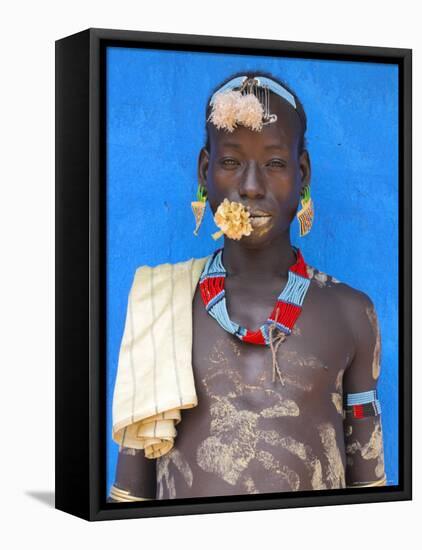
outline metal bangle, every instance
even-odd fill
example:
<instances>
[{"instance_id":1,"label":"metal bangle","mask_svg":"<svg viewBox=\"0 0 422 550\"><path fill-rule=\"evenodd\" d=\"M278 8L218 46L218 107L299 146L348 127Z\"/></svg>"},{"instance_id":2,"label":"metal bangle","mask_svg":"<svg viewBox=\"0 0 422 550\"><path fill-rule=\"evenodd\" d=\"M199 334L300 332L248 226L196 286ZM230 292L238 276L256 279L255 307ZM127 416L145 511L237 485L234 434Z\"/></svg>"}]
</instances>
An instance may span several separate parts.
<instances>
[{"instance_id":1,"label":"metal bangle","mask_svg":"<svg viewBox=\"0 0 422 550\"><path fill-rule=\"evenodd\" d=\"M353 488L370 487L385 486L386 484L386 475L384 474L383 478L380 479L376 481L366 482L361 482L363 483L358 482L354 484L348 486L348 488Z\"/></svg>"},{"instance_id":2,"label":"metal bangle","mask_svg":"<svg viewBox=\"0 0 422 550\"><path fill-rule=\"evenodd\" d=\"M121 489L117 487L113 484L110 490L109 496L116 501L121 502L128 502L143 501L154 500L150 498L139 497L132 495L129 491Z\"/></svg>"}]
</instances>

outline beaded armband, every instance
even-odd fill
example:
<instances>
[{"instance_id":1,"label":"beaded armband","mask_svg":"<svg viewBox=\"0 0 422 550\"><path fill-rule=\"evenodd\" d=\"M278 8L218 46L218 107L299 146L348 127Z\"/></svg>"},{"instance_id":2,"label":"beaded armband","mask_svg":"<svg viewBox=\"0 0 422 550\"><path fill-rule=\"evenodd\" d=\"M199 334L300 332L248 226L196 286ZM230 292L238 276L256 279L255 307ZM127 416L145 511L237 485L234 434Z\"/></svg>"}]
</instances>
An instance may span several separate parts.
<instances>
[{"instance_id":1,"label":"beaded armband","mask_svg":"<svg viewBox=\"0 0 422 550\"><path fill-rule=\"evenodd\" d=\"M377 397L377 390L373 390L365 392L345 394L345 405L344 407L346 418L350 417L360 419L367 417L379 416L381 413L381 408L380 403Z\"/></svg>"}]
</instances>

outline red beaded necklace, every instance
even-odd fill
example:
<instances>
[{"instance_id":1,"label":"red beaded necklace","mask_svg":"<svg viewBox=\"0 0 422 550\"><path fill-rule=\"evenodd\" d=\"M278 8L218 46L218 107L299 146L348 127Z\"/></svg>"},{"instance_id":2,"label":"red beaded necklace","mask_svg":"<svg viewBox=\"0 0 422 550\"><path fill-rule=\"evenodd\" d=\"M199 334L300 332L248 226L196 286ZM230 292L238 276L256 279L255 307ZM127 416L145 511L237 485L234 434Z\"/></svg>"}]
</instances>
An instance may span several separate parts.
<instances>
[{"instance_id":1,"label":"red beaded necklace","mask_svg":"<svg viewBox=\"0 0 422 550\"><path fill-rule=\"evenodd\" d=\"M258 330L252 331L232 321L228 314L225 295L225 283L226 271L222 263L222 249L218 249L208 260L200 280L200 289L203 301L207 311L225 330L234 335L244 342L261 345L270 345L269 328L274 326L287 335L290 334L302 310L302 305L310 284L310 280L307 273L306 264L299 249L293 246L296 256L296 261L288 270L288 281L279 296L273 310L268 318Z\"/></svg>"}]
</instances>

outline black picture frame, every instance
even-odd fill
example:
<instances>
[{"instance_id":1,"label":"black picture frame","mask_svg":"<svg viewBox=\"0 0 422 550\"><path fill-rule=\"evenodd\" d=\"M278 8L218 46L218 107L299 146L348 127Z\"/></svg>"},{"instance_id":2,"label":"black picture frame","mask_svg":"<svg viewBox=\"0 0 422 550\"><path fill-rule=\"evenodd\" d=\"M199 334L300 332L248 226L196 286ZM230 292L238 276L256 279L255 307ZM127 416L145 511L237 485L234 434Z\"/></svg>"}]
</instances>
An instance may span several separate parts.
<instances>
[{"instance_id":1,"label":"black picture frame","mask_svg":"<svg viewBox=\"0 0 422 550\"><path fill-rule=\"evenodd\" d=\"M88 520L100 520L344 504L408 500L412 498L412 448L411 299L412 295L411 258L412 64L412 50L392 48L343 45L101 29L88 29L56 42L56 366L56 508ZM345 489L279 494L123 503L107 503L105 491L106 430L105 413L105 305L105 175L105 47L114 45L187 51L232 52L337 60L397 64L399 73L399 380L399 485L374 488Z\"/></svg>"}]
</instances>

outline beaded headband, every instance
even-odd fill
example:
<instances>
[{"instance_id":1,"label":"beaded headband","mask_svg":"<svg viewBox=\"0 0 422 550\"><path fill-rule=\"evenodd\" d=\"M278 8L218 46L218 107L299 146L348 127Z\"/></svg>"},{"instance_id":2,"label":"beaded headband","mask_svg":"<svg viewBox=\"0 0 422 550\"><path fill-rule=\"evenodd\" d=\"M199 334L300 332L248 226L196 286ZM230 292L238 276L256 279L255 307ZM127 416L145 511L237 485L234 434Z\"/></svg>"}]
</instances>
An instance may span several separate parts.
<instances>
[{"instance_id":1,"label":"beaded headband","mask_svg":"<svg viewBox=\"0 0 422 550\"><path fill-rule=\"evenodd\" d=\"M217 90L210 99L211 113L208 119L219 129L224 129L231 132L240 124L260 132L264 125L277 121L277 115L270 113L269 96L270 91L274 93L285 100L296 110L296 102L294 96L280 84L267 77L254 77L240 76L232 79Z\"/></svg>"},{"instance_id":2,"label":"beaded headband","mask_svg":"<svg viewBox=\"0 0 422 550\"><path fill-rule=\"evenodd\" d=\"M291 93L278 83L267 77L256 77L253 79L260 88L268 87L270 91L278 95L287 101L296 109L296 102L294 97ZM216 91L211 98L210 105L212 105L215 101L216 96L220 93L228 90L232 90L236 88L241 88L245 82L249 78L246 76L240 76L232 79Z\"/></svg>"}]
</instances>

